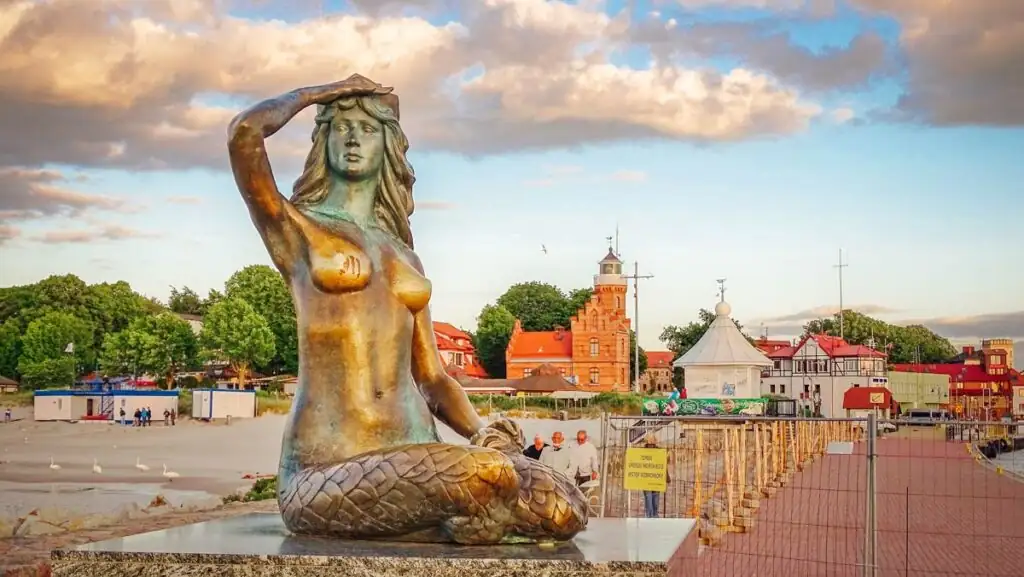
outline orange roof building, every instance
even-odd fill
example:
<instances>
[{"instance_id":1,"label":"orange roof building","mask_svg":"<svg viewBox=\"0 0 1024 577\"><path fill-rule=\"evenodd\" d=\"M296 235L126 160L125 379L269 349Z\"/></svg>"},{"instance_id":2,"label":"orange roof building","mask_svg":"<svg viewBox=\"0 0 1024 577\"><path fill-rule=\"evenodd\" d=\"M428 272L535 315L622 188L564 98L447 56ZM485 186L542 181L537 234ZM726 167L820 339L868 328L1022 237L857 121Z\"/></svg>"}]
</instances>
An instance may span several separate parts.
<instances>
[{"instance_id":1,"label":"orange roof building","mask_svg":"<svg viewBox=\"0 0 1024 577\"><path fill-rule=\"evenodd\" d=\"M646 351L647 361L647 369L644 373L640 375L640 390L647 392L671 392L673 389L672 380L674 353L671 351Z\"/></svg>"},{"instance_id":2,"label":"orange roof building","mask_svg":"<svg viewBox=\"0 0 1024 577\"><path fill-rule=\"evenodd\" d=\"M434 321L433 325L434 333L441 359L449 374L477 378L488 378L487 373L479 363L475 351L470 335L448 323Z\"/></svg>"},{"instance_id":3,"label":"orange roof building","mask_svg":"<svg viewBox=\"0 0 1024 577\"><path fill-rule=\"evenodd\" d=\"M630 321L626 316L626 280L622 274L622 263L610 247L609 252L599 263L598 274L594 276L594 294L571 319L569 328L559 327L552 331L524 331L517 318L506 353L506 374L509 379L530 377L542 364L552 365L560 375L584 392L629 391L629 337Z\"/></svg>"}]
</instances>

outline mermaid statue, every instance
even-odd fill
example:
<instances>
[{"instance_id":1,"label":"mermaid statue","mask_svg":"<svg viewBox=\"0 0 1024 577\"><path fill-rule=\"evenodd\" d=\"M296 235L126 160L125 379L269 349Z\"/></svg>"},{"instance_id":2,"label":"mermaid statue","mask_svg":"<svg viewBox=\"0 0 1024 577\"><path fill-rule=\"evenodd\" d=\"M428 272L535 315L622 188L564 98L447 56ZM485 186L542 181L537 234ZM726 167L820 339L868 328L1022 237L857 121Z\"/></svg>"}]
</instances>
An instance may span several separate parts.
<instances>
[{"instance_id":1,"label":"mermaid statue","mask_svg":"<svg viewBox=\"0 0 1024 577\"><path fill-rule=\"evenodd\" d=\"M414 171L407 158L408 142L399 123L399 100L391 89L355 74L342 82L299 89L260 103L239 114L229 125L228 147L235 180L270 257L289 285L296 307L299 347L299 384L285 428L278 477L278 501L285 526L292 533L343 538L471 544L565 541L586 527L588 515L585 497L566 476L522 455L523 433L516 423L502 419L488 425L479 417L459 382L447 374L437 348L429 308L431 285L415 252L409 218L413 211ZM278 191L264 142L303 109L316 105L311 149L289 200ZM467 446L441 443L434 417L470 441Z\"/></svg>"}]
</instances>

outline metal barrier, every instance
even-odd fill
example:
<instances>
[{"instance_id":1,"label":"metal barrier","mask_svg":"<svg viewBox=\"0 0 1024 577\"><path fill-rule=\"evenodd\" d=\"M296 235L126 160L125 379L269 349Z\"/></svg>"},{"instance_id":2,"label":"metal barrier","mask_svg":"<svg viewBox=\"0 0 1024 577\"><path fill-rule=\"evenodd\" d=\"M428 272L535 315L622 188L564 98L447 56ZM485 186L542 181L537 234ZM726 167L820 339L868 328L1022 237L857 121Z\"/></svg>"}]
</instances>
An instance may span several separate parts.
<instances>
[{"instance_id":1,"label":"metal barrier","mask_svg":"<svg viewBox=\"0 0 1024 577\"><path fill-rule=\"evenodd\" d=\"M643 517L646 513L644 493L624 490L627 448L642 446L649 433L667 453L668 486L657 498L657 516L697 518L703 548L697 573L703 577L862 577L1017 576L1024 573L1024 452L1011 452L1024 444L1024 439L1015 441L1016 428L1005 423L896 421L880 420L873 415L857 419L825 419L754 417L605 417L602 421L602 468L599 503L594 503L594 510L609 517Z\"/></svg>"}]
</instances>

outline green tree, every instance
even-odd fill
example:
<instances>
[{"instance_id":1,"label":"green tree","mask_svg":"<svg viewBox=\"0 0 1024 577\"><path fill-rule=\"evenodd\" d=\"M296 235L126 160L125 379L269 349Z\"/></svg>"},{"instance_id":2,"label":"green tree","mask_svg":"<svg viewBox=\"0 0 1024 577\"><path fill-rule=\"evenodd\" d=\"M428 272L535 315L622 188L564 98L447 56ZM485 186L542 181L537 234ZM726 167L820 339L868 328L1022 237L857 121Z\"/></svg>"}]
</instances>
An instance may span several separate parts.
<instances>
[{"instance_id":1,"label":"green tree","mask_svg":"<svg viewBox=\"0 0 1024 577\"><path fill-rule=\"evenodd\" d=\"M864 345L887 350L889 363L938 363L947 361L956 354L956 350L947 339L920 325L912 325L904 327L888 323L851 310L844 310L842 318L843 322L843 339L852 344ZM824 334L839 337L839 312L831 317L812 320L804 325L804 334Z\"/></svg>"},{"instance_id":2,"label":"green tree","mask_svg":"<svg viewBox=\"0 0 1024 577\"><path fill-rule=\"evenodd\" d=\"M571 316L579 309L573 308L573 302L558 287L545 283L532 281L513 285L497 299L496 304L508 310L515 318L519 319L525 331L551 331L558 325L569 329ZM574 297L578 299L582 297L582 293L574 291Z\"/></svg>"},{"instance_id":3,"label":"green tree","mask_svg":"<svg viewBox=\"0 0 1024 577\"><path fill-rule=\"evenodd\" d=\"M96 329L96 337L94 345L94 349L98 350L102 345L104 335L124 330L136 319L148 314L146 299L134 291L126 281L119 281L115 283L104 283L88 286L85 303L88 311L88 319L92 321Z\"/></svg>"},{"instance_id":4,"label":"green tree","mask_svg":"<svg viewBox=\"0 0 1024 577\"><path fill-rule=\"evenodd\" d=\"M152 336L132 328L116 333L105 334L100 355L100 365L105 374L115 376L130 375L134 378L146 371L144 364L145 351L152 345L144 341L150 340Z\"/></svg>"},{"instance_id":5,"label":"green tree","mask_svg":"<svg viewBox=\"0 0 1024 577\"><path fill-rule=\"evenodd\" d=\"M180 291L175 287L172 286L168 302L168 308L175 313L201 316L204 311L204 305L203 300L197 293L187 286L184 286Z\"/></svg>"},{"instance_id":6,"label":"green tree","mask_svg":"<svg viewBox=\"0 0 1024 577\"><path fill-rule=\"evenodd\" d=\"M485 305L477 319L477 329L473 335L473 342L479 362L491 377L498 378L505 378L506 374L505 355L516 318L509 310L500 305Z\"/></svg>"},{"instance_id":7,"label":"green tree","mask_svg":"<svg viewBox=\"0 0 1024 577\"><path fill-rule=\"evenodd\" d=\"M29 324L22 338L22 350L19 358L18 369L26 383L33 388L71 385L80 367L93 366L95 358L93 348L93 328L88 322L65 312L49 312ZM66 352L68 345L73 345L73 354Z\"/></svg>"},{"instance_id":8,"label":"green tree","mask_svg":"<svg viewBox=\"0 0 1024 577\"><path fill-rule=\"evenodd\" d=\"M674 354L675 358L682 356L700 340L714 321L716 317L714 312L701 308L698 312L698 320L683 326L670 325L664 328L659 338ZM738 330L743 331L743 326L736 320L732 319ZM751 338L744 333L748 341L753 342Z\"/></svg>"},{"instance_id":9,"label":"green tree","mask_svg":"<svg viewBox=\"0 0 1024 577\"><path fill-rule=\"evenodd\" d=\"M637 344L636 335L632 328L629 332L629 382L631 385L635 383L635 348ZM648 367L648 360L646 352L641 346L639 349L639 372L641 375L645 373Z\"/></svg>"},{"instance_id":10,"label":"green tree","mask_svg":"<svg viewBox=\"0 0 1024 577\"><path fill-rule=\"evenodd\" d=\"M590 300L593 295L593 288L587 288L573 289L568 296L568 317L572 317L574 315ZM564 328L569 328L568 321L567 322Z\"/></svg>"},{"instance_id":11,"label":"green tree","mask_svg":"<svg viewBox=\"0 0 1024 577\"><path fill-rule=\"evenodd\" d=\"M236 298L245 301L266 320L275 338L275 355L269 360L270 370L296 373L298 365L298 347L297 324L294 305L290 292L282 276L276 270L264 265L253 265L244 268L231 276L225 284L225 293L227 298Z\"/></svg>"},{"instance_id":12,"label":"green tree","mask_svg":"<svg viewBox=\"0 0 1024 577\"><path fill-rule=\"evenodd\" d=\"M10 378L16 378L20 374L18 371L18 362L21 351L21 329L16 319L10 318L0 324L0 376L4 376Z\"/></svg>"},{"instance_id":13,"label":"green tree","mask_svg":"<svg viewBox=\"0 0 1024 577\"><path fill-rule=\"evenodd\" d=\"M210 289L206 298L203 300L200 314L204 316L212 306L224 299L224 294L216 289Z\"/></svg>"},{"instance_id":14,"label":"green tree","mask_svg":"<svg viewBox=\"0 0 1024 577\"><path fill-rule=\"evenodd\" d=\"M673 387L678 391L682 390L685 384L684 373L684 369L681 367L673 367L672 372L671 382Z\"/></svg>"},{"instance_id":15,"label":"green tree","mask_svg":"<svg viewBox=\"0 0 1024 577\"><path fill-rule=\"evenodd\" d=\"M173 385L175 373L195 364L198 351L198 341L189 324L173 313L167 312L161 314L137 319L126 330L116 333L109 333L105 336L101 357L101 365L108 374L129 374L136 376L142 373L163 375L168 386Z\"/></svg>"},{"instance_id":16,"label":"green tree","mask_svg":"<svg viewBox=\"0 0 1024 577\"><path fill-rule=\"evenodd\" d=\"M208 356L228 362L238 375L239 387L243 387L252 366L265 365L274 357L275 337L266 320L252 306L242 299L228 297L211 307L205 318L200 340Z\"/></svg>"}]
</instances>

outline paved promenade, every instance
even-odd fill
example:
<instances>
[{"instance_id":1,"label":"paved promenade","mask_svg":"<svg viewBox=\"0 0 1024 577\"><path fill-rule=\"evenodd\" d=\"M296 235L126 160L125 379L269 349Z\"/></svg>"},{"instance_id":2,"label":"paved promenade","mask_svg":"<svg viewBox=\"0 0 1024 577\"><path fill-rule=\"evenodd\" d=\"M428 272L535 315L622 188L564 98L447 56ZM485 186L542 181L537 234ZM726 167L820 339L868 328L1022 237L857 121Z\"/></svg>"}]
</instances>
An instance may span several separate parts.
<instances>
[{"instance_id":1,"label":"paved promenade","mask_svg":"<svg viewBox=\"0 0 1024 577\"><path fill-rule=\"evenodd\" d=\"M936 440L908 439L881 439L878 443L878 577L1020 577L1024 563L1024 484L976 463L963 445ZM866 461L862 442L853 456L830 455L807 467L773 498L764 500L756 528L751 533L727 535L720 547L706 550L700 560L699 575L710 577L860 577L864 544L865 486Z\"/></svg>"}]
</instances>

